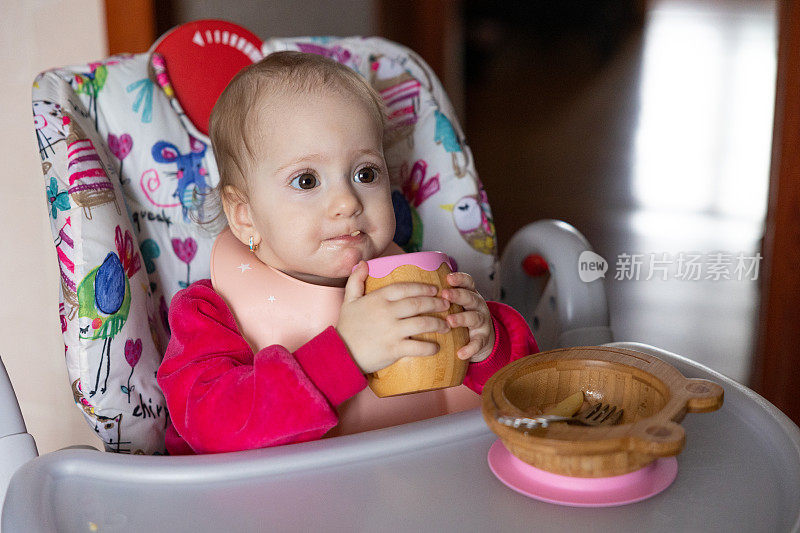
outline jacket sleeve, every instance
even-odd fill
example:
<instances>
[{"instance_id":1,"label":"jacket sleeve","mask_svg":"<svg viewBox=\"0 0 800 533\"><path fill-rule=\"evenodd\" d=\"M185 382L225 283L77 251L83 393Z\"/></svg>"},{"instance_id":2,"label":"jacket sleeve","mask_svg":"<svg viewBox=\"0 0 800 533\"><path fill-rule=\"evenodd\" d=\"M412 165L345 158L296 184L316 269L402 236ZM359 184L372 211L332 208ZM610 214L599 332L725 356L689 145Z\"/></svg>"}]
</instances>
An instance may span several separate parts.
<instances>
[{"instance_id":1,"label":"jacket sleeve","mask_svg":"<svg viewBox=\"0 0 800 533\"><path fill-rule=\"evenodd\" d=\"M157 380L164 394L174 428L195 453L210 453L258 448L317 439L337 424L336 406L366 386L366 381L333 327L328 328L292 353L279 345L272 345L254 353L240 333L232 313L220 296L214 291L209 280L202 280L177 293L171 302L169 318L172 334L164 359L157 373Z\"/></svg>"},{"instance_id":2,"label":"jacket sleeve","mask_svg":"<svg viewBox=\"0 0 800 533\"><path fill-rule=\"evenodd\" d=\"M498 370L507 364L522 357L539 352L535 339L526 321L516 310L509 306L501 303L489 301L487 304L489 308L495 330L495 342L492 353L482 362L470 364L464 382L470 388L478 394L482 392L484 384Z\"/></svg>"}]
</instances>

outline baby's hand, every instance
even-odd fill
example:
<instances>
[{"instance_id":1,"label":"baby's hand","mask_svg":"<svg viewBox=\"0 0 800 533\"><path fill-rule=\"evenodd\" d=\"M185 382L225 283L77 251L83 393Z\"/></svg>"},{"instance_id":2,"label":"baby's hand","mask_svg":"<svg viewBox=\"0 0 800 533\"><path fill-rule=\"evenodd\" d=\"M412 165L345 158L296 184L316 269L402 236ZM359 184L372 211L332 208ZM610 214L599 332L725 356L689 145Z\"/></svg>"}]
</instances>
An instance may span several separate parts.
<instances>
[{"instance_id":1,"label":"baby's hand","mask_svg":"<svg viewBox=\"0 0 800 533\"><path fill-rule=\"evenodd\" d=\"M430 356L438 352L439 348L436 343L415 340L408 337L424 333L435 332L446 333L451 329L445 321L434 316L418 316L424 313L436 313L446 311L451 305L442 298L436 297L437 287L419 283L396 283L376 290L365 296L365 282L369 269L363 260L351 274L346 285L344 299L336 329L346 344L353 359L364 373L371 373L386 367L405 356Z\"/></svg>"},{"instance_id":2,"label":"baby's hand","mask_svg":"<svg viewBox=\"0 0 800 533\"><path fill-rule=\"evenodd\" d=\"M469 359L473 362L479 362L485 360L492 352L495 341L495 333L492 319L487 305L483 297L476 291L474 281L469 274L461 272L455 272L448 275L447 281L453 288L442 290L442 297L451 302L460 305L465 310L460 313L452 314L447 316L447 322L451 328L460 327L468 327L470 341L456 353L460 359Z\"/></svg>"}]
</instances>

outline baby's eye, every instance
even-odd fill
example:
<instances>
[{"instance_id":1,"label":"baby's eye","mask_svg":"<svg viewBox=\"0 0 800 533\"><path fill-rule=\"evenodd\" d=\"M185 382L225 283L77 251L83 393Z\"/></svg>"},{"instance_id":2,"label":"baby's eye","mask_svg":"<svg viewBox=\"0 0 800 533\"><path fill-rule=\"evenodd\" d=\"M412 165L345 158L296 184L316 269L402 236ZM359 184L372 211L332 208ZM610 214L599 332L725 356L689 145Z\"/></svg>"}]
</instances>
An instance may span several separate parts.
<instances>
[{"instance_id":1,"label":"baby's eye","mask_svg":"<svg viewBox=\"0 0 800 533\"><path fill-rule=\"evenodd\" d=\"M366 167L357 171L354 178L356 182L363 183L370 183L374 181L377 177L377 170L372 167Z\"/></svg>"},{"instance_id":2,"label":"baby's eye","mask_svg":"<svg viewBox=\"0 0 800 533\"><path fill-rule=\"evenodd\" d=\"M305 190L314 188L317 184L317 178L312 174L306 172L294 178L291 183L292 187Z\"/></svg>"}]
</instances>

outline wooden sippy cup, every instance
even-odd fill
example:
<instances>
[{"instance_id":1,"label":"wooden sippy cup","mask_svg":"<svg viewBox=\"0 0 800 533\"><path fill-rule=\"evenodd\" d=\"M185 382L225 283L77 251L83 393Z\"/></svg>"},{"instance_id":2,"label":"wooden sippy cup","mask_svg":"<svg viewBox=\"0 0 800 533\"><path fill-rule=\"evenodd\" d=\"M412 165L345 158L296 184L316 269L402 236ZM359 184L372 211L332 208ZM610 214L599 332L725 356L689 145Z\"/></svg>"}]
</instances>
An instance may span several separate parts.
<instances>
[{"instance_id":1,"label":"wooden sippy cup","mask_svg":"<svg viewBox=\"0 0 800 533\"><path fill-rule=\"evenodd\" d=\"M468 361L459 359L455 353L469 341L468 328L457 327L444 334L436 332L417 335L412 337L417 340L435 342L439 345L440 349L435 355L423 357L403 357L388 367L367 375L369 386L378 397L387 397L439 389L460 385L463 381L468 367ZM437 296L441 296L441 290L450 287L445 278L451 271L449 256L441 252L418 252L377 258L367 261L369 272L365 285L365 294L394 283L401 282L416 282L438 286ZM448 311L428 314L445 319L447 315L463 311L461 307L452 303Z\"/></svg>"}]
</instances>

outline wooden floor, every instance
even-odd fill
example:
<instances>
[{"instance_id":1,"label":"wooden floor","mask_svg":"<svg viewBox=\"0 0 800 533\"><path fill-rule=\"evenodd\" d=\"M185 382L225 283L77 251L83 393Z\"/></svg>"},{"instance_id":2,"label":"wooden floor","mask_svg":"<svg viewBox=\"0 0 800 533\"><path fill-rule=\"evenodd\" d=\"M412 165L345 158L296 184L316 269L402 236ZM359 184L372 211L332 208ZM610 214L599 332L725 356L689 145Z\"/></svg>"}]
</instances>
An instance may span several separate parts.
<instances>
[{"instance_id":1,"label":"wooden floor","mask_svg":"<svg viewBox=\"0 0 800 533\"><path fill-rule=\"evenodd\" d=\"M610 264L606 282L615 339L649 343L696 360L747 384L758 306L757 257L763 230L770 156L775 75L776 9L773 0L733 1L664 0L650 3L642 24L600 39L569 26L557 38L539 39L534 31L515 29L503 21L468 18L468 43L465 130L493 208L501 248L518 228L539 218L557 218L575 225Z\"/></svg>"}]
</instances>

